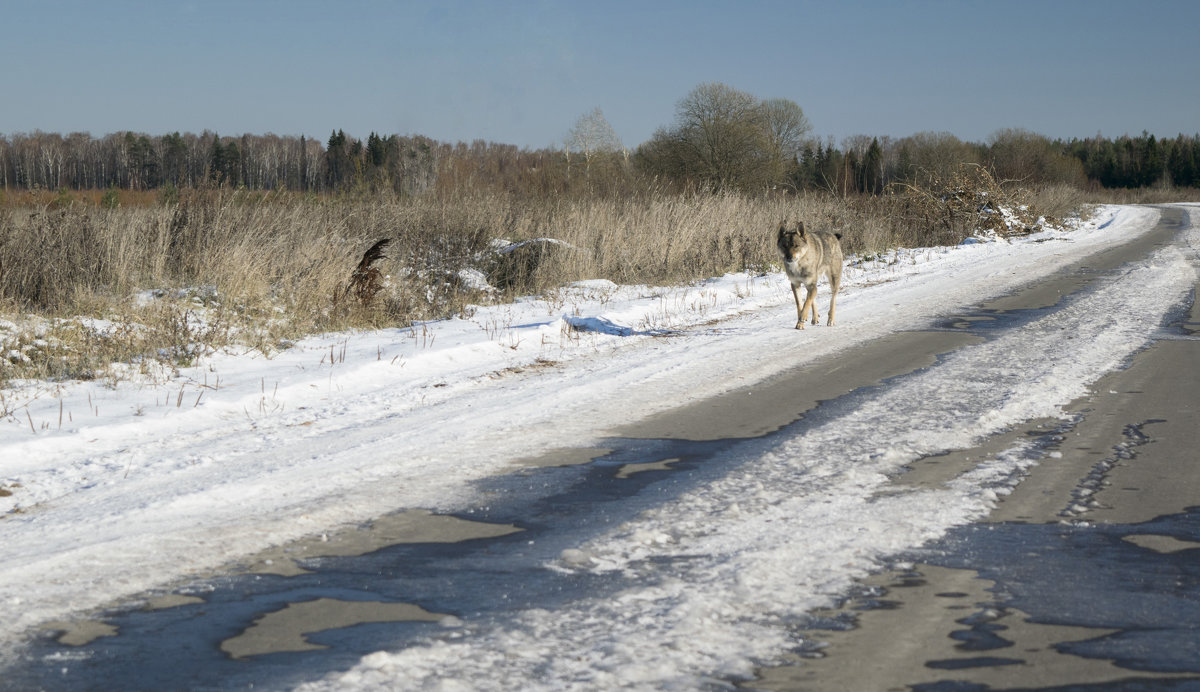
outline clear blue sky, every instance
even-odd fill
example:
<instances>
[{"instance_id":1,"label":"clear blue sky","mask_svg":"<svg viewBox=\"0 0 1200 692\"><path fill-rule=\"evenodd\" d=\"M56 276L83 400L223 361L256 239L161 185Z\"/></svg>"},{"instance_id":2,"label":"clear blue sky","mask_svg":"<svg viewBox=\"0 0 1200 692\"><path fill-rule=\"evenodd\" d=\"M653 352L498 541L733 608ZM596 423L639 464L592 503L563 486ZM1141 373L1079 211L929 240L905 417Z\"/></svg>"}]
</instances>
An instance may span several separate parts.
<instances>
[{"instance_id":1,"label":"clear blue sky","mask_svg":"<svg viewBox=\"0 0 1200 692\"><path fill-rule=\"evenodd\" d=\"M444 141L483 139L534 148L560 145L577 118L598 106L628 147L635 147L674 119L676 101L701 82L719 81L762 98L788 98L801 105L821 138L863 134L899 137L925 131L950 132L968 141L983 141L1000 128L1024 128L1052 137L1153 133L1161 137L1200 133L1200 0L885 1L877 2L588 0L580 3L535 0L418 2L281 0L0 0L0 133L85 131L97 136L126 129L158 136L171 131L300 135L326 140L334 128L361 139L371 133L421 134Z\"/></svg>"}]
</instances>

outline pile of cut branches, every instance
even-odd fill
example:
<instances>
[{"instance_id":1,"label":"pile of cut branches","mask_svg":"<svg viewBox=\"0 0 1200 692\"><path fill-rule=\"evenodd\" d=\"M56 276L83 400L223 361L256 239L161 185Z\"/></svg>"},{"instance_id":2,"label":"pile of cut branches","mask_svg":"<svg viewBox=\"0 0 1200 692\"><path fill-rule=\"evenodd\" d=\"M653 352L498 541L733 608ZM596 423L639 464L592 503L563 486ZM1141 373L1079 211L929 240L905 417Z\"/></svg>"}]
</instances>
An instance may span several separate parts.
<instances>
[{"instance_id":1,"label":"pile of cut branches","mask_svg":"<svg viewBox=\"0 0 1200 692\"><path fill-rule=\"evenodd\" d=\"M973 235L1019 236L1037 232L1047 225L1055 225L1056 221L1039 214L1030 203L1028 192L1022 188L998 182L986 168L976 165L964 165L947 180L932 175L924 186L907 183L893 185L888 196L896 224L925 228L934 232L941 243L957 243Z\"/></svg>"}]
</instances>

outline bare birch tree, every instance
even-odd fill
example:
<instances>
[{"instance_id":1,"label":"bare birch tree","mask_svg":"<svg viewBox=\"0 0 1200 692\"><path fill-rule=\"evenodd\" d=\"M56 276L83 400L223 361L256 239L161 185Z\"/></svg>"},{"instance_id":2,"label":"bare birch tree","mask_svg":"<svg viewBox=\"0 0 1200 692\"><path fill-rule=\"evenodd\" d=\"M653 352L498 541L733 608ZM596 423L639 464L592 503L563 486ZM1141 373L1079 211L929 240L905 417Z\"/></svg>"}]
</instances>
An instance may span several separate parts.
<instances>
[{"instance_id":1,"label":"bare birch tree","mask_svg":"<svg viewBox=\"0 0 1200 692\"><path fill-rule=\"evenodd\" d=\"M566 141L567 152L583 154L586 168L590 168L593 158L599 153L614 153L623 151L623 146L619 137L604 115L598 106L579 118L569 132Z\"/></svg>"}]
</instances>

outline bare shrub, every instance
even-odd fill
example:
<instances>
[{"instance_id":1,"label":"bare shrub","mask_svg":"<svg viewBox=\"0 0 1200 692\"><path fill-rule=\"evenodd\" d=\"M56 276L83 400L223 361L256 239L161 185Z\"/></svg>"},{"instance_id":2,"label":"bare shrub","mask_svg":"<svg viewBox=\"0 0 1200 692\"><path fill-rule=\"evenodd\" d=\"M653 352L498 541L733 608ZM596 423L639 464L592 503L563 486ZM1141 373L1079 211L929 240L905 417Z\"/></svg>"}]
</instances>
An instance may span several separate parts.
<instances>
[{"instance_id":1,"label":"bare shrub","mask_svg":"<svg viewBox=\"0 0 1200 692\"><path fill-rule=\"evenodd\" d=\"M377 262L386 258L384 251L391 242L391 238L383 238L371 246L363 255L359 263L351 275L340 297L335 295L334 303L352 295L363 306L368 306L383 288L383 276L377 267L372 266Z\"/></svg>"}]
</instances>

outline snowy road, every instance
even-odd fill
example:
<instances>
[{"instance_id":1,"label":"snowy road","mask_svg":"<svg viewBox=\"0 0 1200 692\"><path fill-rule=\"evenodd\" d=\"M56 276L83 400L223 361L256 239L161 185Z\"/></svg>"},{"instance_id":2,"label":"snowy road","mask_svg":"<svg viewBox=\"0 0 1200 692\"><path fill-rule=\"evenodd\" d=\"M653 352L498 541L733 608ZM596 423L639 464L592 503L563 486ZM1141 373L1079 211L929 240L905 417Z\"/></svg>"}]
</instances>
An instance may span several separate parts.
<instances>
[{"instance_id":1,"label":"snowy road","mask_svg":"<svg viewBox=\"0 0 1200 692\"><path fill-rule=\"evenodd\" d=\"M848 268L836 329L790 330L790 296L778 277L728 277L682 291L589 284L554 300L480 309L467 318L405 332L330 336L301 344L271 360L218 356L161 388L87 386L29 398L27 428L10 419L0 431L1 502L0 621L9 642L29 641L30 628L166 589L202 598L229 585L255 591L247 582L202 578L272 546L330 531L395 511L418 508L527 529L495 540L503 568L535 583L542 601L469 579L462 587L465 600L407 598L402 560L385 587L339 585L341 602L386 594L388 604L420 606L431 623L386 630L350 628L348 651L368 654L351 667L345 652L263 655L228 643L289 605L319 601L305 575L263 578L291 591L268 606L226 610L237 620L206 630L197 646L209 655L251 651L211 670L285 687L336 670L311 687L429 689L695 688L710 680L742 679L798 644L793 623L837 597L887 557L984 515L1042 455L1035 440L1017 441L942 485L901 489L893 481L910 464L927 456L970 447L1025 420L1057 417L1097 379L1125 363L1186 299L1196 280L1197 207L1183 207L1183 228L1168 242L1046 308L966 319L941 358L880 348L951 324L977 304L1049 275L1093 252L1142 237L1156 227L1158 209L1107 207L1089 227L1023 239L905 253ZM9 673L39 680L43 670L102 670L126 633L67 650L43 636L8 653ZM833 392L829 402L813 409L808 391L785 403L788 378ZM215 604L169 608L173 622L188 624ZM306 622L308 632L362 622L325 614ZM128 608L99 614L103 620L135 630ZM758 389L773 403L765 408L736 403ZM573 457L590 465L542 470L540 465ZM337 569L346 556L298 564ZM865 390L878 376L902 373L923 368ZM194 678L186 686L220 686L220 679ZM726 415L706 403L715 396L731 406ZM67 410L69 424L38 426ZM691 403L694 416L670 412Z\"/></svg>"}]
</instances>

